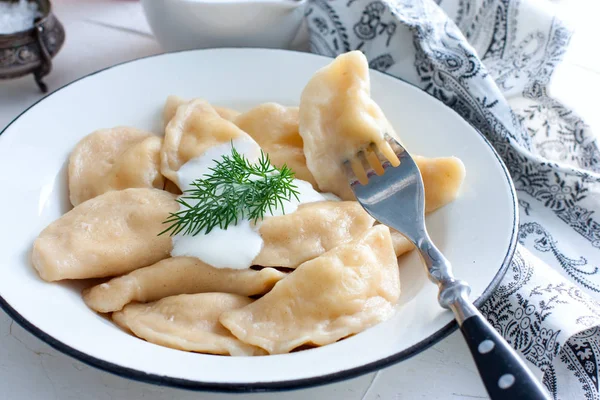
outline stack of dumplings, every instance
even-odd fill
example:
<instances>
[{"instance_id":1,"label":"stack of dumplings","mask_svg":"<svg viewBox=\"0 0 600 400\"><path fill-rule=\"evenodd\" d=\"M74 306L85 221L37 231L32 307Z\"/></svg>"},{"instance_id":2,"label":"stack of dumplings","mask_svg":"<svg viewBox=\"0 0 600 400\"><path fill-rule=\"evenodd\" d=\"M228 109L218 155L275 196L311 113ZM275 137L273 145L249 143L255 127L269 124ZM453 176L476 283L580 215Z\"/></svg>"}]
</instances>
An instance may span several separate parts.
<instances>
[{"instance_id":1,"label":"stack of dumplings","mask_svg":"<svg viewBox=\"0 0 600 400\"><path fill-rule=\"evenodd\" d=\"M179 350L219 355L250 356L288 353L300 348L328 345L393 317L400 297L400 283L397 258L413 248L401 234L375 222L355 200L341 168L343 159L374 142L385 153L383 134L389 134L400 139L377 104L371 99L368 65L362 52L343 54L315 74L302 93L299 107L288 107L273 103L261 104L243 113L211 104L205 100L168 97L163 109L164 132L160 135L125 126L97 130L83 138L74 148L69 158L69 198L74 208L43 230L33 245L32 264L42 279L49 282L74 279L103 278L104 282L83 291L83 301L95 312L106 314L123 330L149 342ZM301 204L294 212L264 218L257 230L264 244L249 269L218 268L192 256L173 256L173 238L167 234L159 235L168 216L180 209L176 198L189 185L181 168L216 146L238 140L254 141L277 168L287 164L299 178L321 193L333 193L338 198ZM463 163L455 157L429 158L416 156L416 160L423 175L428 213L456 199L465 174Z\"/></svg>"}]
</instances>

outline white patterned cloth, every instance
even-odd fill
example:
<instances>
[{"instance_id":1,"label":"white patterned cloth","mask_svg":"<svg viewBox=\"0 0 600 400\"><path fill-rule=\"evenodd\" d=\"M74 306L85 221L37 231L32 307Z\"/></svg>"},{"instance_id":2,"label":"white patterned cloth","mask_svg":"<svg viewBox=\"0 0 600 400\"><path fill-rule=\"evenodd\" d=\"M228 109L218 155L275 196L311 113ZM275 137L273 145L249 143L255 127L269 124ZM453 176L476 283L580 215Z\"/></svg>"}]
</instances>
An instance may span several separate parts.
<instances>
[{"instance_id":1,"label":"white patterned cloth","mask_svg":"<svg viewBox=\"0 0 600 400\"><path fill-rule=\"evenodd\" d=\"M439 5L430 0L310 0L306 18L309 30L311 51L331 56L359 48L366 54L372 68L400 78L419 87L445 103L485 134L507 165L518 193L521 222L517 252L501 285L481 309L490 321L530 364L556 399L599 399L598 368L600 355L600 271L600 196L600 152L594 135L577 114L549 95L549 87L553 72L569 44L570 32L539 0L442 0Z\"/></svg>"}]
</instances>

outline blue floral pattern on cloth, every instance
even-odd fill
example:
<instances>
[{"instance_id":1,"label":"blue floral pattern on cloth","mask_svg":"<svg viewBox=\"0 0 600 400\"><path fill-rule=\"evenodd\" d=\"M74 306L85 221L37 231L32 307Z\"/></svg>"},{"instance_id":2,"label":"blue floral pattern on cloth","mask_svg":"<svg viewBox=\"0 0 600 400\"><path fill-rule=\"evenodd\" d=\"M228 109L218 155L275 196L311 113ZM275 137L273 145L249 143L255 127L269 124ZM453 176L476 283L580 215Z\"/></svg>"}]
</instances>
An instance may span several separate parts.
<instances>
[{"instance_id":1,"label":"blue floral pattern on cloth","mask_svg":"<svg viewBox=\"0 0 600 400\"><path fill-rule=\"evenodd\" d=\"M555 398L599 399L598 364L600 360L600 181L600 148L588 125L572 110L550 95L549 86L553 73L568 46L571 34L557 16L536 8L541 3L523 0L311 0L306 15L312 52L333 56L352 50L362 50L368 58L370 67L402 79L429 93L453 109L484 134L502 157L510 172L519 198L521 222L517 252L500 287L481 308L491 323L539 374Z\"/></svg>"}]
</instances>

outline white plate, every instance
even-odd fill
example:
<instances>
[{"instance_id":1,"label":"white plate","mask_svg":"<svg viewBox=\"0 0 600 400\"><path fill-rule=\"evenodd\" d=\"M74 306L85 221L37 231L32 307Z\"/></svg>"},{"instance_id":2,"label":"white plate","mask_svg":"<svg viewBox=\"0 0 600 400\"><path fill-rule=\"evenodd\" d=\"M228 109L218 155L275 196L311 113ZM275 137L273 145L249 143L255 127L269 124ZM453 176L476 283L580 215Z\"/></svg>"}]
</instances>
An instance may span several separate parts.
<instances>
[{"instance_id":1,"label":"white plate","mask_svg":"<svg viewBox=\"0 0 600 400\"><path fill-rule=\"evenodd\" d=\"M368 372L416 354L442 338L456 328L452 314L438 307L435 286L429 283L415 253L401 260L402 298L397 314L390 320L340 342L320 348L285 355L239 358L194 354L155 345L125 334L110 322L87 308L79 295L82 284L72 283L49 284L42 281L31 266L29 258L32 242L41 230L69 209L65 167L70 151L79 139L97 128L128 125L160 132L160 111L167 96L203 97L213 103L243 110L262 102L272 101L297 106L302 88L316 70L330 62L328 58L303 53L253 49L221 49L164 54L126 63L83 78L59 90L31 107L6 128L0 137L0 222L0 304L9 315L31 332L57 349L96 367L127 377L165 385L208 390L242 391L283 389L327 383ZM515 246L517 224L516 197L506 169L488 142L457 114L429 95L399 80L377 72L371 72L373 95L411 152L428 156L459 156L466 166L467 177L459 199L426 218L431 236L453 264L456 275L470 283L478 305L489 296L504 274Z\"/></svg>"}]
</instances>

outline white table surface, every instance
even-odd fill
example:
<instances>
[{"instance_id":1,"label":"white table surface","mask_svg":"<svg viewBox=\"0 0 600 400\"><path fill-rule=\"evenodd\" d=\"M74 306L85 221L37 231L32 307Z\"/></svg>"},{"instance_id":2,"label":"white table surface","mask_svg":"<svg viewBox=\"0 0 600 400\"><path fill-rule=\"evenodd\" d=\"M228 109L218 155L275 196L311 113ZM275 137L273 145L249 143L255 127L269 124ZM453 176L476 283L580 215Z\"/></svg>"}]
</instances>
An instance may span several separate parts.
<instances>
[{"instance_id":1,"label":"white table surface","mask_svg":"<svg viewBox=\"0 0 600 400\"><path fill-rule=\"evenodd\" d=\"M406 361L383 370L347 381L316 388L284 393L234 395L186 391L136 382L106 373L86 365L53 349L24 330L0 311L0 399L55 400L117 399L136 400L188 399L203 400L251 399L371 400L430 399L485 399L487 395L460 334L456 332L426 351ZM162 52L153 38L137 1L99 0L55 0L54 5L55 12L67 30L67 42L54 61L54 70L45 80L51 91L86 74L117 63ZM579 27L582 40L574 40L569 53L569 62L556 73L570 78L564 84L556 86L555 91L571 104L577 105L581 114L592 122L598 121L595 104L573 91L573 85L584 81L590 92L600 92L600 61L597 51L590 54L586 49L587 37L599 36L590 16L587 25L580 21ZM0 130L22 111L42 97L31 77L9 81L0 81ZM595 13L580 13L589 16Z\"/></svg>"}]
</instances>

